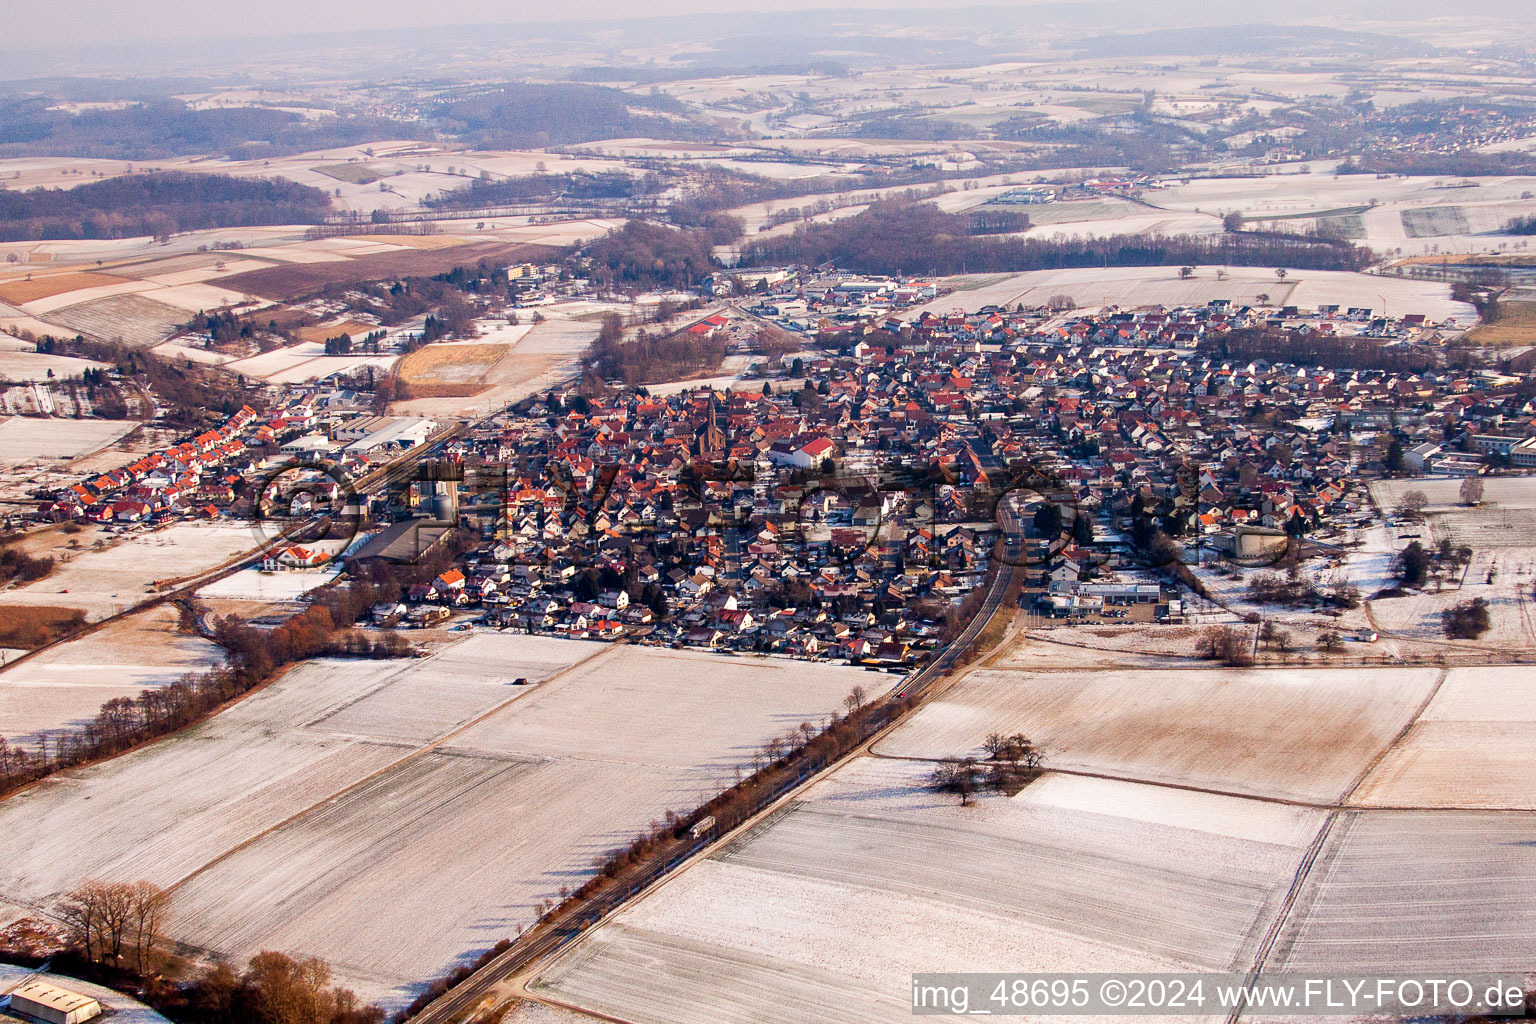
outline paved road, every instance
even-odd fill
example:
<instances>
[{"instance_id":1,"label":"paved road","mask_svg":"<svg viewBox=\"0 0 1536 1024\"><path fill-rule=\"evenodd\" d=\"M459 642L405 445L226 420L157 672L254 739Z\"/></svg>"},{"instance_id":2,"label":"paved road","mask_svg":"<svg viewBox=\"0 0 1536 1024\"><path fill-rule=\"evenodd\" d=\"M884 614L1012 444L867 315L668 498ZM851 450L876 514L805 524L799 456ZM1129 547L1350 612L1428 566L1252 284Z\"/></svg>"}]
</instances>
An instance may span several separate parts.
<instances>
[{"instance_id":1,"label":"paved road","mask_svg":"<svg viewBox=\"0 0 1536 1024\"><path fill-rule=\"evenodd\" d=\"M616 887L597 896L561 926L534 933L509 948L412 1018L412 1024L444 1024L465 1019L493 995L495 987L556 953L587 929L663 878L676 866L724 841L724 837L682 842L659 871L644 865L632 872L633 886ZM1007 603L1013 582L1024 571L1018 564L1023 549L1019 520L1010 508L999 506L999 518L1005 537L1001 558L980 610L959 637L895 691L920 701L937 681L943 678ZM775 800L798 791L843 762L839 761L804 778ZM869 736L859 749L865 748L901 719L897 717L882 730ZM871 705L871 710L892 699L890 694Z\"/></svg>"}]
</instances>

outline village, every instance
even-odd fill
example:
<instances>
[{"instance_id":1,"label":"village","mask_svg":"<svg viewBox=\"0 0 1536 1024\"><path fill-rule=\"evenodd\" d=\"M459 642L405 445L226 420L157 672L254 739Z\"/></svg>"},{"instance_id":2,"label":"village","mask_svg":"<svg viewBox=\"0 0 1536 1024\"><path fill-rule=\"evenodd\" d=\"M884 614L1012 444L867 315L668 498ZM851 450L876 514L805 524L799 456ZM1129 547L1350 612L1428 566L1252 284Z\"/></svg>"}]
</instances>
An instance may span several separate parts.
<instances>
[{"instance_id":1,"label":"village","mask_svg":"<svg viewBox=\"0 0 1536 1024\"><path fill-rule=\"evenodd\" d=\"M1203 565L1338 564L1377 517L1365 483L1391 475L1474 476L1536 465L1535 410L1516 373L1448 368L1339 370L1240 355L1227 338L1307 338L1401 354L1404 367L1462 333L1455 320L1337 305L1257 307L1218 298L1200 306L1074 309L1064 303L935 312L945 301L932 283L788 269L762 272L754 296L705 308L681 333L730 339L734 349L761 322L807 338L799 353L754 360L742 377L695 387L558 386L467 425L373 413L369 396L328 381L286 386L267 414L244 407L219 427L42 497L37 517L132 531L187 519L248 521L279 541L287 528L325 517L320 536L269 547L260 571L334 574L337 566L418 559L459 529L453 566L369 610L374 627L482 627L566 637L783 655L906 671L953 635L961 599L985 582L1001 541L999 505L1010 501L1025 513L1027 578L1017 603L1043 618L1083 623L1224 621ZM413 470L388 480L379 470L409 455Z\"/></svg>"}]
</instances>

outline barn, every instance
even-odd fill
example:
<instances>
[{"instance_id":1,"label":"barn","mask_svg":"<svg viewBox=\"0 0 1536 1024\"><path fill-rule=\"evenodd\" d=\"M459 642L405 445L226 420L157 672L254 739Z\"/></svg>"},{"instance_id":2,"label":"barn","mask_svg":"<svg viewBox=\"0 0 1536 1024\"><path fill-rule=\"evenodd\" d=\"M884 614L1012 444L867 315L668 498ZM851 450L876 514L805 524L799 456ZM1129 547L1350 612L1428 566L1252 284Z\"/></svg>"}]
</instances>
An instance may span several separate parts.
<instances>
[{"instance_id":1,"label":"barn","mask_svg":"<svg viewBox=\"0 0 1536 1024\"><path fill-rule=\"evenodd\" d=\"M48 1024L80 1024L97 1016L103 1011L97 999L70 991L42 980L33 979L12 992L9 1006L12 1013Z\"/></svg>"}]
</instances>

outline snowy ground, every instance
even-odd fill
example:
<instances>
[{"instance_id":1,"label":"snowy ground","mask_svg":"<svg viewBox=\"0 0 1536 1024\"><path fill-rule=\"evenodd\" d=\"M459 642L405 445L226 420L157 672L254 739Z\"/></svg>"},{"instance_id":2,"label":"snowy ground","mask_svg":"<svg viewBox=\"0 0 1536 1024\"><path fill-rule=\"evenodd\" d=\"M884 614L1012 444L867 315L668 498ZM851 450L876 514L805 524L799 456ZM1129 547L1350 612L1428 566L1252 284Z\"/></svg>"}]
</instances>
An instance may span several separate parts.
<instances>
[{"instance_id":1,"label":"snowy ground","mask_svg":"<svg viewBox=\"0 0 1536 1024\"><path fill-rule=\"evenodd\" d=\"M335 580L340 575L339 570L326 569L267 572L255 568L241 570L198 590L198 596L204 598L272 602L287 602L296 600L308 592Z\"/></svg>"},{"instance_id":2,"label":"snowy ground","mask_svg":"<svg viewBox=\"0 0 1536 1024\"><path fill-rule=\"evenodd\" d=\"M1428 695L1437 673L1432 669L1328 669L1300 668L1233 670L1212 668L1191 670L1065 672L973 671L875 746L877 754L935 759L977 753L989 732L1023 732L1041 745L1050 766L1260 796L1322 800L1335 799L1391 740Z\"/></svg>"},{"instance_id":3,"label":"snowy ground","mask_svg":"<svg viewBox=\"0 0 1536 1024\"><path fill-rule=\"evenodd\" d=\"M531 990L639 1024L758 1021L794 1005L796 1021L896 1021L910 1017L910 973L916 971L1224 970L1247 962L1259 931L1321 819L1320 813L1232 798L1164 791L1126 783L1047 776L1012 798L986 797L970 808L922 789L924 764L864 757L842 768L785 811L776 814L615 918L537 978ZM670 980L666 987L649 983L659 972Z\"/></svg>"},{"instance_id":4,"label":"snowy ground","mask_svg":"<svg viewBox=\"0 0 1536 1024\"><path fill-rule=\"evenodd\" d=\"M1128 268L1051 270L1020 273L979 287L953 292L902 314L905 319L915 319L927 310L941 315L956 309L973 311L987 305L1044 306L1054 295L1067 294L1081 307L1163 305L1203 305L1213 299L1223 298L1247 304L1272 306L1295 305L1309 310L1325 304L1367 307L1397 315L1420 312L1437 321L1454 318L1469 327L1477 322L1473 307L1451 300L1448 284L1335 271L1293 271L1283 282L1269 269L1230 267L1224 280L1217 281L1214 268L1200 268L1192 279L1184 280L1174 267L1132 267ZM1260 294L1270 297L1261 303Z\"/></svg>"},{"instance_id":5,"label":"snowy ground","mask_svg":"<svg viewBox=\"0 0 1536 1024\"><path fill-rule=\"evenodd\" d=\"M177 523L163 529L133 533L124 538L109 538L107 546L97 550L91 540L42 580L0 592L0 609L8 604L69 606L84 609L89 620L99 620L144 600L157 580L179 578L212 569L241 553L254 548L263 540L249 527L209 524Z\"/></svg>"},{"instance_id":6,"label":"snowy ground","mask_svg":"<svg viewBox=\"0 0 1536 1024\"><path fill-rule=\"evenodd\" d=\"M1483 808L1522 808L1536 810L1536 777L1530 769L1536 758L1536 668L1528 666L1503 666L1494 668L1460 668L1451 670L1435 697L1404 738L1373 771L1362 786L1356 801L1365 805Z\"/></svg>"},{"instance_id":7,"label":"snowy ground","mask_svg":"<svg viewBox=\"0 0 1536 1024\"><path fill-rule=\"evenodd\" d=\"M1411 965L1415 971L1528 971L1536 955L1536 894L1529 881L1536 873L1536 814L1441 812L1376 812L1345 815L1332 832L1283 931L1270 962L1272 971L1390 973Z\"/></svg>"},{"instance_id":8,"label":"snowy ground","mask_svg":"<svg viewBox=\"0 0 1536 1024\"><path fill-rule=\"evenodd\" d=\"M136 697L142 690L171 683L188 673L200 671L223 661L223 651L213 643L178 631L178 610L164 605L126 618L88 636L67 642L0 671L0 736L12 743L34 748L40 731L73 728L95 717L104 702L117 697Z\"/></svg>"},{"instance_id":9,"label":"snowy ground","mask_svg":"<svg viewBox=\"0 0 1536 1024\"><path fill-rule=\"evenodd\" d=\"M835 711L852 686L870 682L863 671L779 660L728 657L478 632L422 660L309 662L200 726L110 762L58 777L0 804L0 831L18 837L0 864L0 922L43 904L84 877L147 877L174 890L173 938L239 959L266 947L325 957L343 983L394 1008L410 1000L419 985L532 921L537 903L581 882L596 860L669 810L690 808L728 783L763 741ZM91 844L59 844L84 827L94 832Z\"/></svg>"},{"instance_id":10,"label":"snowy ground","mask_svg":"<svg viewBox=\"0 0 1536 1024\"><path fill-rule=\"evenodd\" d=\"M11 417L0 420L0 468L7 469L31 462L74 458L107 446L139 425L135 422L91 419L67 419L40 417Z\"/></svg>"}]
</instances>

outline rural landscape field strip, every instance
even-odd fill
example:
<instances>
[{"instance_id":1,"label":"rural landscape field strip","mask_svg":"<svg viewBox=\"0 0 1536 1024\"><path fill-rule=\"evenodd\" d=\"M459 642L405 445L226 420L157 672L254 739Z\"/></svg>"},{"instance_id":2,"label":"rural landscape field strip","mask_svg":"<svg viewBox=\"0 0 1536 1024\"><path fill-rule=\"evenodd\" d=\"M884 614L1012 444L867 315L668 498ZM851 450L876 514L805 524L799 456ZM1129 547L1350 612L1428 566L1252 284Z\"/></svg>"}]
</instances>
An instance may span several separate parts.
<instances>
[{"instance_id":1,"label":"rural landscape field strip","mask_svg":"<svg viewBox=\"0 0 1536 1024\"><path fill-rule=\"evenodd\" d=\"M1204 837L1192 845L1171 831L1157 837L1168 859L1148 857L1145 838L1128 829L1119 846L1071 839L1053 830L1033 840L987 830L884 817L869 817L799 808L794 814L732 847L721 860L938 898L959 908L1006 908L1024 918L1096 941L1144 949L1153 955L1220 968L1232 963L1275 887L1274 872L1207 871L1199 858L1221 861L1232 854L1208 849L1216 842ZM900 851L923 851L918 856L902 856Z\"/></svg>"},{"instance_id":2,"label":"rural landscape field strip","mask_svg":"<svg viewBox=\"0 0 1536 1024\"><path fill-rule=\"evenodd\" d=\"M1297 669L1069 672L975 671L920 711L874 748L882 756L932 758L978 754L988 732L1023 732L1041 746L1051 767L1259 796L1325 803L1335 800L1411 718L1438 678L1435 669Z\"/></svg>"},{"instance_id":3,"label":"rural landscape field strip","mask_svg":"<svg viewBox=\"0 0 1536 1024\"><path fill-rule=\"evenodd\" d=\"M1536 887L1536 814L1469 812L1444 813L1372 811L1347 813L1331 838L1287 924L1271 968L1278 971L1394 971L1407 962L1430 970L1469 971L1526 970L1536 955Z\"/></svg>"}]
</instances>

